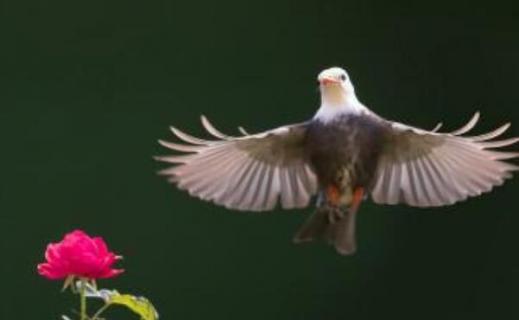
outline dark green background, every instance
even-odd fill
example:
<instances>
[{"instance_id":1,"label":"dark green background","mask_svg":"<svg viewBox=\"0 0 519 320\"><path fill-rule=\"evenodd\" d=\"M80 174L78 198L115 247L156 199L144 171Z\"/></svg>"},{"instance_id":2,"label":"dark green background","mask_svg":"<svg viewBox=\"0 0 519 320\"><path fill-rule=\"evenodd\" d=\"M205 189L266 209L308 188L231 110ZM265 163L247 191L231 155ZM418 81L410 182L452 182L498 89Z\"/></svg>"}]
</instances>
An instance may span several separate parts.
<instances>
[{"instance_id":1,"label":"dark green background","mask_svg":"<svg viewBox=\"0 0 519 320\"><path fill-rule=\"evenodd\" d=\"M508 121L519 123L519 25L514 7L490 1L487 6L473 2L412 4L395 1L254 1L139 1L3 1L0 8L0 103L1 135L0 220L1 242L0 319L56 319L76 301L59 291L61 283L47 281L36 274L35 265L42 260L46 243L60 239L64 233L76 228L105 237L112 249L126 257L120 264L128 271L117 279L103 281L100 285L147 295L156 305L164 319L378 319L390 317L420 319L441 316L502 318L518 316L519 286L517 178L492 193L451 207L432 209L375 206L370 202L364 203L359 220L359 254L342 258L322 243L295 247L291 242L292 234L312 209L262 214L235 213L192 198L172 187L154 173L165 166L154 162L151 156L166 152L155 143L158 138L169 138L168 125L173 124L195 134L203 133L197 116L205 113L221 130L234 134L237 124L256 131L311 118L318 105L316 74L323 68L334 65L347 67L362 101L383 116L430 129L441 119L452 130L465 122L477 108L483 112L479 133ZM108 314L117 319L131 319L131 314L118 310ZM519 134L514 126L508 136Z\"/></svg>"}]
</instances>

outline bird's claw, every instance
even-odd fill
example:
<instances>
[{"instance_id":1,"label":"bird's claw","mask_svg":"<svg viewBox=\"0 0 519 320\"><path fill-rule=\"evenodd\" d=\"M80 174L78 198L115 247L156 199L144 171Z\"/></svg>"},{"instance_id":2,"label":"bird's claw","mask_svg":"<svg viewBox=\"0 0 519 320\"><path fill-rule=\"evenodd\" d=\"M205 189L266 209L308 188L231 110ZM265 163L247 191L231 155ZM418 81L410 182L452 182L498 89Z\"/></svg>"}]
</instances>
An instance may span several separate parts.
<instances>
[{"instance_id":1,"label":"bird's claw","mask_svg":"<svg viewBox=\"0 0 519 320\"><path fill-rule=\"evenodd\" d=\"M328 217L329 223L333 224L334 223L340 220L345 217L344 216L345 210L342 208L338 206L325 205L323 208L328 212Z\"/></svg>"}]
</instances>

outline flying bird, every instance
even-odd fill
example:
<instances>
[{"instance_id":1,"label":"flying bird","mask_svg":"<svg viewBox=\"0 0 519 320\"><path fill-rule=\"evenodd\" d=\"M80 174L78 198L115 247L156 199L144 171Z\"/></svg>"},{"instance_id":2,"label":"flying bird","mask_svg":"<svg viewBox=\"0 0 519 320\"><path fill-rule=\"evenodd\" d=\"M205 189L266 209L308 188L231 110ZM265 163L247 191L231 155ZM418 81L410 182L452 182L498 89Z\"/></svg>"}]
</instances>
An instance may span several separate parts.
<instances>
[{"instance_id":1,"label":"flying bird","mask_svg":"<svg viewBox=\"0 0 519 320\"><path fill-rule=\"evenodd\" d=\"M488 133L469 136L465 135L475 126L479 118L478 112L460 129L447 133L438 132L442 124L429 131L384 119L373 112L359 101L347 71L334 66L318 74L321 104L314 117L310 120L251 135L240 127L241 136L229 136L219 131L202 115L202 126L215 138L207 140L194 137L172 127L173 134L185 143L158 141L163 146L178 153L155 158L160 161L175 164L159 172L167 177L169 182L197 197L231 209L246 211L272 211L279 203L283 209L305 208L316 197L316 209L295 234L294 241L298 243L323 238L341 254L348 255L356 251L355 220L361 202L369 196L377 204L405 204L416 207L435 207L449 205L488 192L495 186L501 185L519 166L503 161L519 157L519 152L501 151L495 149L515 144L519 138L494 140L508 129L508 123Z\"/></svg>"}]
</instances>

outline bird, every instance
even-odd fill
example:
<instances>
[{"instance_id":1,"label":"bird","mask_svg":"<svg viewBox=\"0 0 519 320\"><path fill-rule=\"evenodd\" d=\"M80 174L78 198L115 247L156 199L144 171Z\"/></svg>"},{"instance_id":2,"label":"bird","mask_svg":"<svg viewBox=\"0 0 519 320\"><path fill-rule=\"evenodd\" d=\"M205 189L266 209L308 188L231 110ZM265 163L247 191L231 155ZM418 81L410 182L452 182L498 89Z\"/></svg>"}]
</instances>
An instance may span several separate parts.
<instances>
[{"instance_id":1,"label":"bird","mask_svg":"<svg viewBox=\"0 0 519 320\"><path fill-rule=\"evenodd\" d=\"M162 146L176 152L154 158L172 165L159 171L171 183L193 196L233 210L259 212L273 210L279 206L284 209L306 208L314 201L316 207L292 238L296 244L321 239L333 246L340 255L350 255L356 252L356 217L361 203L369 197L376 204L393 205L402 204L414 207L437 207L450 205L483 194L504 183L519 167L508 160L519 157L519 152L498 149L518 143L519 137L497 140L511 125L507 123L487 133L476 135L467 135L476 125L480 117L479 111L462 128L449 132L440 132L441 122L432 131L384 119L360 102L348 73L340 67L331 67L320 72L317 77L320 94L320 105L314 116L309 120L253 134L239 126L239 135L227 135L216 129L205 116L201 116L202 125L211 136L210 140L197 138L171 126L171 132L183 143L159 140Z\"/></svg>"}]
</instances>

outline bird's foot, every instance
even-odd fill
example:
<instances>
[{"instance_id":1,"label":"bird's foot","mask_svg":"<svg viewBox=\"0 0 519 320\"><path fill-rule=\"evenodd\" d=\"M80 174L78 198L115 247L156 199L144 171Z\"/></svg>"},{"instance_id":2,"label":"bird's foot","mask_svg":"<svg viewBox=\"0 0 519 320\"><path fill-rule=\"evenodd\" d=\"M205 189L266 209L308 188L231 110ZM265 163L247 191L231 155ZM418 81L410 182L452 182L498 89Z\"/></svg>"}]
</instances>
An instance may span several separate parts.
<instances>
[{"instance_id":1,"label":"bird's foot","mask_svg":"<svg viewBox=\"0 0 519 320\"><path fill-rule=\"evenodd\" d=\"M328 213L328 217L329 223L333 224L334 223L344 218L344 215L346 208L338 206L327 204L325 204L322 208Z\"/></svg>"}]
</instances>

